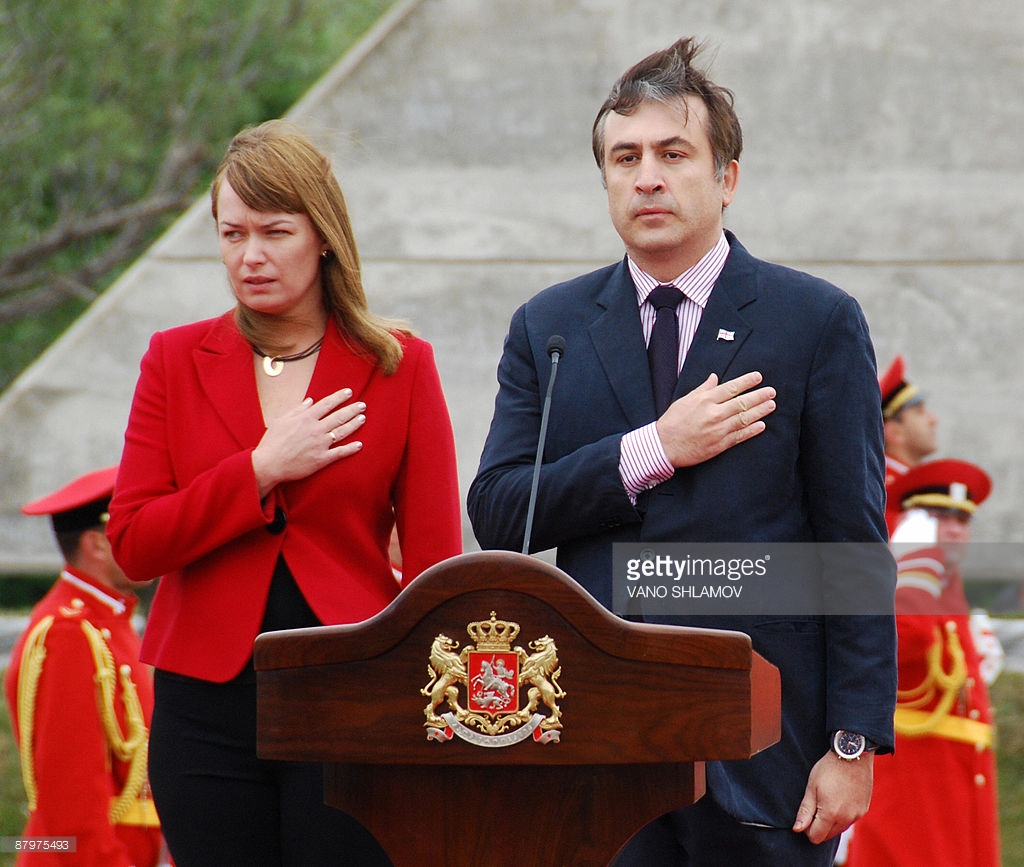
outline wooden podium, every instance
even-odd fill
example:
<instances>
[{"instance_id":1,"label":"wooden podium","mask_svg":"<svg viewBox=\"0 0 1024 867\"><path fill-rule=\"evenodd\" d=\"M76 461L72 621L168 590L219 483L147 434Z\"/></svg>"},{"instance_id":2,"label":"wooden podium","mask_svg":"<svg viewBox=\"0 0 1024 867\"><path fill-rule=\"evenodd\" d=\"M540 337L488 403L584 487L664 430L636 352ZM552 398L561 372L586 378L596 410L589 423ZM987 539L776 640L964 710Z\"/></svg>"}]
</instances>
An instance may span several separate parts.
<instances>
[{"instance_id":1,"label":"wooden podium","mask_svg":"<svg viewBox=\"0 0 1024 867\"><path fill-rule=\"evenodd\" d=\"M704 793L704 759L745 759L779 740L781 683L777 669L754 652L743 633L629 623L609 613L569 576L544 561L509 552L481 552L453 557L425 571L382 613L361 623L262 634L255 643L259 707L259 754L265 758L325 762L325 802L355 816L376 836L397 867L432 863L455 867L493 863L605 865L639 828L661 814L691 803ZM499 732L495 726L518 708L510 729Z\"/></svg>"}]
</instances>

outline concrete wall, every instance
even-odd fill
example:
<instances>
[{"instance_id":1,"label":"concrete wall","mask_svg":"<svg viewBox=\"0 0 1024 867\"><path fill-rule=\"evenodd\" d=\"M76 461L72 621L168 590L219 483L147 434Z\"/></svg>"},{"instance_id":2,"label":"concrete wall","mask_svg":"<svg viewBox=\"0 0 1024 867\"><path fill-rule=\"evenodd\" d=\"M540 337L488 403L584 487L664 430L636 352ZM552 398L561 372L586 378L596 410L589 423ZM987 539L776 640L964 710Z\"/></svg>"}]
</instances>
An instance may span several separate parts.
<instances>
[{"instance_id":1,"label":"concrete wall","mask_svg":"<svg viewBox=\"0 0 1024 867\"><path fill-rule=\"evenodd\" d=\"M1024 124L1024 7L1009 0L872 2L799 0L664 3L659 0L415 0L403 3L296 106L292 116L331 151L356 226L371 303L381 313L406 317L434 344L455 423L463 488L472 478L491 412L495 367L510 314L520 302L550 283L617 259L623 250L609 223L589 140L592 118L615 78L633 61L685 34L706 38L715 51L714 78L735 90L746 139L739 194L726 219L752 253L822 275L853 293L866 309L882 366L899 352L941 418L942 454L975 460L994 474L996 490L976 519L976 570L1022 575L1024 559L1005 555L1024 540L1021 518L1024 410L1020 398L1024 212L1021 207ZM206 200L199 202L0 399L0 570L51 567L56 560L45 522L18 516L17 505L90 468L117 460L139 358L152 331L226 310L231 301L217 254Z\"/></svg>"}]
</instances>

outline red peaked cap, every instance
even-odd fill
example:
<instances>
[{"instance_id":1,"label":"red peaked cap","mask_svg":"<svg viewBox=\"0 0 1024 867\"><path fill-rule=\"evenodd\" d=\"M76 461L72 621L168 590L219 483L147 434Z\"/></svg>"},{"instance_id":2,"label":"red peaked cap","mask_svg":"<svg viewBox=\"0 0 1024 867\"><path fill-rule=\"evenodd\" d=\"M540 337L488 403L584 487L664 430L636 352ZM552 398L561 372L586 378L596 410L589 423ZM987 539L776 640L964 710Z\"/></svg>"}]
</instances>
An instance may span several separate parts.
<instances>
[{"instance_id":1,"label":"red peaked cap","mask_svg":"<svg viewBox=\"0 0 1024 867\"><path fill-rule=\"evenodd\" d=\"M879 378L883 418L887 420L891 419L902 409L923 402L924 396L916 386L906 381L905 376L905 365L902 356L896 356L890 366Z\"/></svg>"},{"instance_id":2,"label":"red peaked cap","mask_svg":"<svg viewBox=\"0 0 1024 867\"><path fill-rule=\"evenodd\" d=\"M53 492L22 506L21 511L27 515L51 515L55 531L66 532L85 530L105 523L107 510L113 491L118 469L117 465L86 473Z\"/></svg>"},{"instance_id":3,"label":"red peaked cap","mask_svg":"<svg viewBox=\"0 0 1024 867\"><path fill-rule=\"evenodd\" d=\"M988 474L978 466L965 461L953 459L942 459L919 464L892 481L887 490L888 498L905 510L916 507L954 509L973 514L977 508L990 494L992 483Z\"/></svg>"}]
</instances>

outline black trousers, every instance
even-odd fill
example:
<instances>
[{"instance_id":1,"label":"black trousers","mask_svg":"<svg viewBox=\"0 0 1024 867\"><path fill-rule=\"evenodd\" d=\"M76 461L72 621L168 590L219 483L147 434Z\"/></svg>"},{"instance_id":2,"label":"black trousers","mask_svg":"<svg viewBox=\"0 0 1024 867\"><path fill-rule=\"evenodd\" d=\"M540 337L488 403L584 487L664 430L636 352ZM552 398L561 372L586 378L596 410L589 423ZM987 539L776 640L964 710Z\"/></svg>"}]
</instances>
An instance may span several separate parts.
<instances>
[{"instance_id":1,"label":"black trousers","mask_svg":"<svg viewBox=\"0 0 1024 867\"><path fill-rule=\"evenodd\" d=\"M263 760L256 757L256 676L251 661L244 671L228 683L219 684L158 670L155 674L155 706L150 739L149 775L163 831L177 867L281 865L390 865L390 860L367 830L351 816L324 804L323 775L320 764ZM262 631L319 625L282 562L275 575Z\"/></svg>"},{"instance_id":2,"label":"black trousers","mask_svg":"<svg viewBox=\"0 0 1024 867\"><path fill-rule=\"evenodd\" d=\"M721 809L707 794L691 806L663 816L638 831L613 862L613 867L798 867L831 867L839 844L839 836L819 845L812 845L805 835L786 829L765 828L741 824Z\"/></svg>"}]
</instances>

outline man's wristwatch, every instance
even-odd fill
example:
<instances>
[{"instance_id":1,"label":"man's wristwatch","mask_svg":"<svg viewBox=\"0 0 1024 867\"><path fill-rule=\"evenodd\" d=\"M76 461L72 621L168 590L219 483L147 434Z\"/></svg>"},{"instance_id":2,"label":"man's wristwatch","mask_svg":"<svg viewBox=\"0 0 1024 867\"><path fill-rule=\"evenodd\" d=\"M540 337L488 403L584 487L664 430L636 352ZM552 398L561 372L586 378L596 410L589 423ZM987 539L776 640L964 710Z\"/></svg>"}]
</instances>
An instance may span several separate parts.
<instances>
[{"instance_id":1,"label":"man's wristwatch","mask_svg":"<svg viewBox=\"0 0 1024 867\"><path fill-rule=\"evenodd\" d=\"M843 730L838 730L833 734L832 745L833 751L841 758L848 761L858 760L864 752L876 749L875 745L868 741L865 736L859 733Z\"/></svg>"}]
</instances>

